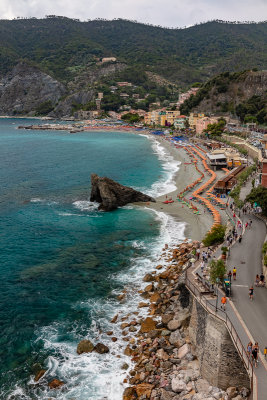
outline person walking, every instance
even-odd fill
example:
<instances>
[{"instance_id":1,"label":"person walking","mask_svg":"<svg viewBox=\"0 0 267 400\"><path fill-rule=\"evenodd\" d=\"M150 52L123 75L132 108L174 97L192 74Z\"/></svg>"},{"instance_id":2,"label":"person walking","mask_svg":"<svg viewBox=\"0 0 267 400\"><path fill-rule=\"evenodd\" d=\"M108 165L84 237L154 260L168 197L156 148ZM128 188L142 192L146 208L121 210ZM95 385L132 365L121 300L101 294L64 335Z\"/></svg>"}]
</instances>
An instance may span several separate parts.
<instances>
[{"instance_id":1,"label":"person walking","mask_svg":"<svg viewBox=\"0 0 267 400\"><path fill-rule=\"evenodd\" d=\"M261 273L260 278L260 286L264 286L264 282L265 278L263 273Z\"/></svg>"},{"instance_id":2,"label":"person walking","mask_svg":"<svg viewBox=\"0 0 267 400\"><path fill-rule=\"evenodd\" d=\"M254 290L253 285L252 285L249 290L249 297L252 302L253 298Z\"/></svg>"},{"instance_id":3,"label":"person walking","mask_svg":"<svg viewBox=\"0 0 267 400\"><path fill-rule=\"evenodd\" d=\"M197 260L199 260L200 256L200 250L201 249L197 248L196 253Z\"/></svg>"},{"instance_id":4,"label":"person walking","mask_svg":"<svg viewBox=\"0 0 267 400\"><path fill-rule=\"evenodd\" d=\"M258 274L257 273L255 280L255 286L258 287L260 282L260 278Z\"/></svg>"},{"instance_id":5,"label":"person walking","mask_svg":"<svg viewBox=\"0 0 267 400\"><path fill-rule=\"evenodd\" d=\"M228 278L231 283L232 274L231 269L228 273Z\"/></svg>"},{"instance_id":6,"label":"person walking","mask_svg":"<svg viewBox=\"0 0 267 400\"><path fill-rule=\"evenodd\" d=\"M237 270L235 266L233 269L233 280L237 280L236 279Z\"/></svg>"},{"instance_id":7,"label":"person walking","mask_svg":"<svg viewBox=\"0 0 267 400\"><path fill-rule=\"evenodd\" d=\"M247 346L247 354L249 358L250 360L252 356L252 342L249 342Z\"/></svg>"},{"instance_id":8,"label":"person walking","mask_svg":"<svg viewBox=\"0 0 267 400\"><path fill-rule=\"evenodd\" d=\"M252 359L254 362L255 368L257 368L258 360L258 347L255 345L257 344L255 344L252 349Z\"/></svg>"},{"instance_id":9,"label":"person walking","mask_svg":"<svg viewBox=\"0 0 267 400\"><path fill-rule=\"evenodd\" d=\"M242 240L242 235L240 235L238 240L239 242L240 244Z\"/></svg>"},{"instance_id":10,"label":"person walking","mask_svg":"<svg viewBox=\"0 0 267 400\"><path fill-rule=\"evenodd\" d=\"M226 308L227 299L225 295L221 298L221 310L222 308L225 312Z\"/></svg>"},{"instance_id":11,"label":"person walking","mask_svg":"<svg viewBox=\"0 0 267 400\"><path fill-rule=\"evenodd\" d=\"M267 346L265 346L264 351L264 356L266 360L267 352Z\"/></svg>"}]
</instances>

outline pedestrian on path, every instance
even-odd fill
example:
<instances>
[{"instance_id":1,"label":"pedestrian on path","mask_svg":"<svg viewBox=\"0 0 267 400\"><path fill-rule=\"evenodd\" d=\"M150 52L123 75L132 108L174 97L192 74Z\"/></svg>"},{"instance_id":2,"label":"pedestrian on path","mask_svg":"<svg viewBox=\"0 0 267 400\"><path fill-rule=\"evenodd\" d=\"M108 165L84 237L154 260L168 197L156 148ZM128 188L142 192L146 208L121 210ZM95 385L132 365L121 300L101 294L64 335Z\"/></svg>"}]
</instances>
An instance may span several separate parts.
<instances>
[{"instance_id":1,"label":"pedestrian on path","mask_svg":"<svg viewBox=\"0 0 267 400\"><path fill-rule=\"evenodd\" d=\"M267 352L267 346L265 346L264 351L264 356L266 360Z\"/></svg>"},{"instance_id":2,"label":"pedestrian on path","mask_svg":"<svg viewBox=\"0 0 267 400\"><path fill-rule=\"evenodd\" d=\"M232 274L231 269L228 273L228 278L231 283Z\"/></svg>"},{"instance_id":3,"label":"pedestrian on path","mask_svg":"<svg viewBox=\"0 0 267 400\"><path fill-rule=\"evenodd\" d=\"M255 364L256 369L257 367L258 361L258 357L259 347L258 342L256 342L253 347L252 350L252 357Z\"/></svg>"},{"instance_id":4,"label":"pedestrian on path","mask_svg":"<svg viewBox=\"0 0 267 400\"><path fill-rule=\"evenodd\" d=\"M249 228L251 228L252 224L252 220L250 220L249 223Z\"/></svg>"},{"instance_id":5,"label":"pedestrian on path","mask_svg":"<svg viewBox=\"0 0 267 400\"><path fill-rule=\"evenodd\" d=\"M235 266L233 269L233 280L236 280L236 276L237 270Z\"/></svg>"},{"instance_id":6,"label":"pedestrian on path","mask_svg":"<svg viewBox=\"0 0 267 400\"><path fill-rule=\"evenodd\" d=\"M249 297L251 301L253 300L253 296L254 290L253 285L252 285L249 290Z\"/></svg>"},{"instance_id":7,"label":"pedestrian on path","mask_svg":"<svg viewBox=\"0 0 267 400\"><path fill-rule=\"evenodd\" d=\"M255 286L259 287L257 286L259 286L260 278L258 274L256 276L255 282Z\"/></svg>"},{"instance_id":8,"label":"pedestrian on path","mask_svg":"<svg viewBox=\"0 0 267 400\"><path fill-rule=\"evenodd\" d=\"M225 295L221 298L221 310L222 308L225 312L226 308L227 299Z\"/></svg>"},{"instance_id":9,"label":"pedestrian on path","mask_svg":"<svg viewBox=\"0 0 267 400\"><path fill-rule=\"evenodd\" d=\"M199 260L200 256L200 250L198 247L196 251L197 260Z\"/></svg>"},{"instance_id":10,"label":"pedestrian on path","mask_svg":"<svg viewBox=\"0 0 267 400\"><path fill-rule=\"evenodd\" d=\"M242 240L242 235L240 235L238 240L239 242L240 244Z\"/></svg>"},{"instance_id":11,"label":"pedestrian on path","mask_svg":"<svg viewBox=\"0 0 267 400\"><path fill-rule=\"evenodd\" d=\"M252 342L249 342L247 346L247 354L249 358L250 360L252 356Z\"/></svg>"}]
</instances>

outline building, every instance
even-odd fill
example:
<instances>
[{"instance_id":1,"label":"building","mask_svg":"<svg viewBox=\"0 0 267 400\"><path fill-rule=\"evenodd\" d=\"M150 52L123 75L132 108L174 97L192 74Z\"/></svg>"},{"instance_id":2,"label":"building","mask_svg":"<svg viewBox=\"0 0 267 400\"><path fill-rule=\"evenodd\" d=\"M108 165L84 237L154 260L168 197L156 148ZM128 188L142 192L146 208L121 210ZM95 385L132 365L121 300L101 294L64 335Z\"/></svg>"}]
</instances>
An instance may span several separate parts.
<instances>
[{"instance_id":1,"label":"building","mask_svg":"<svg viewBox=\"0 0 267 400\"><path fill-rule=\"evenodd\" d=\"M132 83L128 82L117 82L117 85L120 87L132 87Z\"/></svg>"},{"instance_id":2,"label":"building","mask_svg":"<svg viewBox=\"0 0 267 400\"><path fill-rule=\"evenodd\" d=\"M189 121L189 125L190 129L191 129L195 130L196 128L196 124L198 120L205 117L205 114L203 113L190 113L188 123Z\"/></svg>"},{"instance_id":3,"label":"building","mask_svg":"<svg viewBox=\"0 0 267 400\"><path fill-rule=\"evenodd\" d=\"M209 124L217 123L217 118L203 117L205 118L197 118L196 121L196 126L195 128L197 136L202 134L204 130L206 130Z\"/></svg>"},{"instance_id":4,"label":"building","mask_svg":"<svg viewBox=\"0 0 267 400\"><path fill-rule=\"evenodd\" d=\"M177 129L185 129L187 126L186 122L188 121L188 117L183 115L180 115L179 117L174 120L174 127Z\"/></svg>"},{"instance_id":5,"label":"building","mask_svg":"<svg viewBox=\"0 0 267 400\"><path fill-rule=\"evenodd\" d=\"M122 93L121 92L120 97L125 98L129 98L129 95L126 93Z\"/></svg>"},{"instance_id":6,"label":"building","mask_svg":"<svg viewBox=\"0 0 267 400\"><path fill-rule=\"evenodd\" d=\"M102 63L111 62L115 62L118 60L114 57L105 57L107 58L102 58Z\"/></svg>"},{"instance_id":7,"label":"building","mask_svg":"<svg viewBox=\"0 0 267 400\"><path fill-rule=\"evenodd\" d=\"M179 95L179 99L177 103L177 108L178 108L183 104L185 100L189 99L189 98L192 94L193 96L196 95L199 89L200 88L192 88L187 91L188 92L182 93Z\"/></svg>"},{"instance_id":8,"label":"building","mask_svg":"<svg viewBox=\"0 0 267 400\"><path fill-rule=\"evenodd\" d=\"M213 169L224 168L224 167L229 168L233 168L241 166L247 165L247 159L240 156L238 152L235 149L231 148L219 148L221 149L216 149L207 154L207 157L208 163Z\"/></svg>"}]
</instances>

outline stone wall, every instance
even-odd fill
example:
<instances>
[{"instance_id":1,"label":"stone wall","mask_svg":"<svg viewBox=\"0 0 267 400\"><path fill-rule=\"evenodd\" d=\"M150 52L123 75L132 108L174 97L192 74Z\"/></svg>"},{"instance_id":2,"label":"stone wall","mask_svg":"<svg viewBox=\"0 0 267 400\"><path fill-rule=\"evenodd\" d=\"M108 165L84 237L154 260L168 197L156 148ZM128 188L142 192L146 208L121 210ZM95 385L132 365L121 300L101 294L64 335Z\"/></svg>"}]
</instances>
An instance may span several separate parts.
<instances>
[{"instance_id":1,"label":"stone wall","mask_svg":"<svg viewBox=\"0 0 267 400\"><path fill-rule=\"evenodd\" d=\"M207 312L194 298L192 304L192 311L189 329L189 333L191 340L195 347L195 351L200 363L200 370L202 377L206 379L211 385L216 386L224 390L230 386L245 387L250 387L250 380L242 361L235 347L224 323L220 320Z\"/></svg>"}]
</instances>

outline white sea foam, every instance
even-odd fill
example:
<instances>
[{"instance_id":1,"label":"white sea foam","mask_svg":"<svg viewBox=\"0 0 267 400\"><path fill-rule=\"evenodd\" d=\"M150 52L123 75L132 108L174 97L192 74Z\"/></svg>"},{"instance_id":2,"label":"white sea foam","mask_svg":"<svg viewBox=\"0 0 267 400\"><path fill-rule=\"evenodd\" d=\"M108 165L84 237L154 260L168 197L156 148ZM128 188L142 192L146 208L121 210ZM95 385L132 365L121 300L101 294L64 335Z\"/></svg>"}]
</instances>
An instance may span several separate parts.
<instances>
[{"instance_id":1,"label":"white sea foam","mask_svg":"<svg viewBox=\"0 0 267 400\"><path fill-rule=\"evenodd\" d=\"M141 190L146 194L153 197L157 197L171 192L177 189L174 178L176 174L179 169L181 162L174 159L164 146L155 138L151 136L147 135L140 135L147 137L152 143L152 148L157 155L159 159L163 165L163 174L161 178L153 184L151 188L147 190Z\"/></svg>"},{"instance_id":2,"label":"white sea foam","mask_svg":"<svg viewBox=\"0 0 267 400\"><path fill-rule=\"evenodd\" d=\"M78 400L101 400L105 398L109 400L121 400L125 385L121 383L133 366L129 358L123 354L126 343L122 338L120 324L113 324L109 321L114 315L125 316L129 315L130 320L134 319L134 311L139 310L139 318L148 314L146 308L138 309L139 297L138 290L142 289L146 284L142 279L145 273L152 271L158 263L165 264L164 259L158 260L165 243L171 247L184 240L184 232L185 224L178 222L171 217L161 212L147 209L147 211L155 213L155 218L161 222L160 235L150 244L146 244L142 241L136 240L132 242L133 247L147 247L147 256L135 258L129 261L129 268L123 273L110 275L110 280L119 282L126 288L126 303L119 303L115 297L119 292L114 290L113 295L110 299L93 299L75 304L73 308L78 312L82 309L87 313L92 322L86 338L95 343L100 342L106 344L110 349L110 353L101 355L94 352L80 355L76 353L77 343L85 337L80 335L79 330L74 324L71 332L72 340L64 341L60 338L60 332L69 329L66 322L66 329L63 322L56 322L39 330L37 340L43 340L45 349L51 354L58 354L49 357L46 361L47 374L51 379L56 378L61 379L65 382L64 389L51 392L45 384L42 390L36 384L37 398L44 400L48 398L53 394L53 398L59 400L70 400L74 398ZM108 335L103 332L113 331L113 335L119 339L114 344ZM127 371L122 370L121 366L126 362L129 366ZM34 385L33 377L28 383ZM129 333L130 338L135 333Z\"/></svg>"},{"instance_id":3,"label":"white sea foam","mask_svg":"<svg viewBox=\"0 0 267 400\"><path fill-rule=\"evenodd\" d=\"M82 211L94 211L98 209L99 203L95 202L87 201L84 200L80 201L76 201L73 203L74 207Z\"/></svg>"},{"instance_id":4,"label":"white sea foam","mask_svg":"<svg viewBox=\"0 0 267 400\"><path fill-rule=\"evenodd\" d=\"M29 201L32 203L40 203L48 205L53 205L58 204L58 202L50 200L40 198L36 197L38 198L33 198Z\"/></svg>"}]
</instances>

